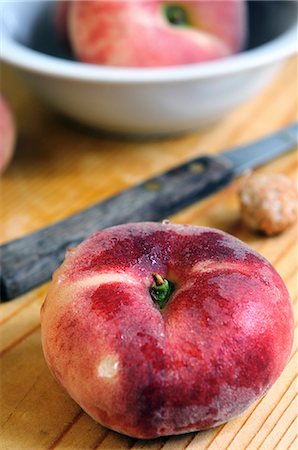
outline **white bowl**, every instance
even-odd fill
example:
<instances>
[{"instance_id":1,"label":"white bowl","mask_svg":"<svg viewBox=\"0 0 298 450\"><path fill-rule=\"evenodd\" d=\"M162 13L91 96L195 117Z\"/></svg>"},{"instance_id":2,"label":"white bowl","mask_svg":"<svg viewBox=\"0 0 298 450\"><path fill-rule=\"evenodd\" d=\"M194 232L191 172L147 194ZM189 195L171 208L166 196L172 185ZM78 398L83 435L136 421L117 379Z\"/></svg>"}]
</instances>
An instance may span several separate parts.
<instances>
[{"instance_id":1,"label":"white bowl","mask_svg":"<svg viewBox=\"0 0 298 450\"><path fill-rule=\"evenodd\" d=\"M216 121L234 108L259 92L270 81L284 59L295 53L297 48L297 3L292 1L261 1L249 3L250 19L250 40L249 49L237 55L217 61L168 68L140 69L129 68L125 69L84 64L74 61L58 47L53 34L52 22L53 2L37 1L8 2L2 0L0 4L1 53L2 59L18 68L35 92L51 106L61 113L79 122L95 128L128 134L152 135L185 133Z\"/></svg>"}]
</instances>

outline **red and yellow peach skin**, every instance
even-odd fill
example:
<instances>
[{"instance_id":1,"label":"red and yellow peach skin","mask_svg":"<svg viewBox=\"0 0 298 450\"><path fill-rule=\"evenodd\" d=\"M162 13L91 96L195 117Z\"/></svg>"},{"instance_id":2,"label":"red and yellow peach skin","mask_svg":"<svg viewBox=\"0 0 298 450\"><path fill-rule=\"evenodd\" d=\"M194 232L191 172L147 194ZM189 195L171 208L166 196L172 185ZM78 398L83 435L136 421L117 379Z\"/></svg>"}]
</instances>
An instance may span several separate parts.
<instances>
[{"instance_id":1,"label":"red and yellow peach skin","mask_svg":"<svg viewBox=\"0 0 298 450\"><path fill-rule=\"evenodd\" d=\"M89 63L116 66L139 67L157 67L195 63L225 57L237 52L243 48L246 37L246 2L242 0L223 0L219 1L209 0L185 0L178 2L172 2L161 0L128 0L120 1L114 0L90 1L83 0L70 2L67 14L67 26L69 39L75 55L78 60Z\"/></svg>"},{"instance_id":2,"label":"red and yellow peach skin","mask_svg":"<svg viewBox=\"0 0 298 450\"><path fill-rule=\"evenodd\" d=\"M69 252L63 264L56 272L41 312L42 340L45 358L55 378L81 407L97 421L114 430L139 438L151 438L209 428L227 421L242 413L249 405L265 394L282 372L289 358L293 339L293 311L287 290L281 278L268 261L236 238L215 229L186 225L139 223L113 227L97 233ZM151 296L152 275L157 273L174 284L173 292L162 310Z\"/></svg>"}]
</instances>

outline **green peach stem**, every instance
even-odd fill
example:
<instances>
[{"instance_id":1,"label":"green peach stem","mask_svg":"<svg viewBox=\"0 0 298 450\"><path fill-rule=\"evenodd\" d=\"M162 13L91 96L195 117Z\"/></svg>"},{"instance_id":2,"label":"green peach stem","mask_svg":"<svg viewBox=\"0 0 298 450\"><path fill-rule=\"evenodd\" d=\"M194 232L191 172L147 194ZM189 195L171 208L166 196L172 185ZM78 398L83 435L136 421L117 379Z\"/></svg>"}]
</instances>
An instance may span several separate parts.
<instances>
[{"instance_id":1,"label":"green peach stem","mask_svg":"<svg viewBox=\"0 0 298 450\"><path fill-rule=\"evenodd\" d=\"M160 309L163 309L168 301L173 290L173 283L164 278L160 275L156 273L152 274L153 279L153 283L151 287L150 292L151 296Z\"/></svg>"},{"instance_id":2,"label":"green peach stem","mask_svg":"<svg viewBox=\"0 0 298 450\"><path fill-rule=\"evenodd\" d=\"M184 8L178 5L170 4L169 4L164 7L164 13L166 18L169 23L175 26L185 26L189 24L189 20L188 19L187 14Z\"/></svg>"}]
</instances>

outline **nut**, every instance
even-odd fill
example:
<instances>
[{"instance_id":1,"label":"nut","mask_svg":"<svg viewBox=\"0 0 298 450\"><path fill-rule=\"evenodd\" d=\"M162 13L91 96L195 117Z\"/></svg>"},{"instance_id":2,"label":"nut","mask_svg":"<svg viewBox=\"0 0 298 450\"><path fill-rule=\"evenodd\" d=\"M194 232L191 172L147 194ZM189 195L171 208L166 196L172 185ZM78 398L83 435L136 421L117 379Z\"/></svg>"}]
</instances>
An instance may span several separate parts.
<instances>
[{"instance_id":1,"label":"nut","mask_svg":"<svg viewBox=\"0 0 298 450\"><path fill-rule=\"evenodd\" d=\"M252 175L245 181L240 190L240 203L242 220L247 226L253 230L262 232L268 235L274 235L283 231L296 221L297 213L297 189L295 185L289 178L281 174L276 175Z\"/></svg>"}]
</instances>

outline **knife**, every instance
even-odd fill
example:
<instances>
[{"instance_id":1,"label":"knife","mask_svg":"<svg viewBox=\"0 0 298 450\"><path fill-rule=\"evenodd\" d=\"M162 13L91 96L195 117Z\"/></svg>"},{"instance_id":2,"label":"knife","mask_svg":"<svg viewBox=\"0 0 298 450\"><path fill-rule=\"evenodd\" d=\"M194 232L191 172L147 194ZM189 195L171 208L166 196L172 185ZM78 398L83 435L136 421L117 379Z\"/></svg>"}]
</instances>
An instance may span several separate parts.
<instances>
[{"instance_id":1,"label":"knife","mask_svg":"<svg viewBox=\"0 0 298 450\"><path fill-rule=\"evenodd\" d=\"M215 192L226 185L235 177L246 170L259 166L294 148L298 142L298 123L295 123L278 132L255 142L226 151L215 157L207 156L200 156L157 176L147 180L65 219L31 234L0 246L2 259L1 288L1 300L6 301L12 299L49 280L53 272L62 262L67 248L76 246L90 234L104 228L122 223L144 221L158 221L199 200Z\"/></svg>"}]
</instances>

